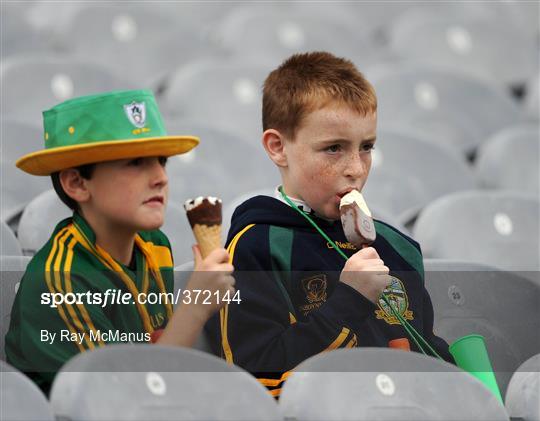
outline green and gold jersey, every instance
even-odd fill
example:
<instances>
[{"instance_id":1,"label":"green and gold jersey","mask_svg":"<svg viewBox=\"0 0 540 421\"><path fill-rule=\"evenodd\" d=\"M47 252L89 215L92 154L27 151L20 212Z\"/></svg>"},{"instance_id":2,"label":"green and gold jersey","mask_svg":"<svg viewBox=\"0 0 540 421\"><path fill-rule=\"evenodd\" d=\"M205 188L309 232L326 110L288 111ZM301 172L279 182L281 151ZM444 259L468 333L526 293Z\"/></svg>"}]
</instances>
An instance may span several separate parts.
<instances>
[{"instance_id":1,"label":"green and gold jersey","mask_svg":"<svg viewBox=\"0 0 540 421\"><path fill-rule=\"evenodd\" d=\"M172 313L173 263L169 240L161 231L141 232L136 236L132 263L129 268L119 263L95 243L95 235L90 226L79 214L75 213L73 217L61 221L56 227L50 239L30 262L22 279L12 308L10 327L6 337L6 354L8 362L34 379L38 385L47 391L55 374L66 361L78 353L116 342L149 342L153 331L164 327Z\"/></svg>"}]
</instances>

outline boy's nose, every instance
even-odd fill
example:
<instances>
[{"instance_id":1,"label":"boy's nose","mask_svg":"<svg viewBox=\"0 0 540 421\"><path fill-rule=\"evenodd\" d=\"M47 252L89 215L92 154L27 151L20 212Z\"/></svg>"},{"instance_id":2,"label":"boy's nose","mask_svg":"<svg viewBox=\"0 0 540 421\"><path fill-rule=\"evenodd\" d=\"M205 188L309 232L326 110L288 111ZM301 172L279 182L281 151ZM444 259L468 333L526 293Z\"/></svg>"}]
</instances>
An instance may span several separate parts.
<instances>
[{"instance_id":1,"label":"boy's nose","mask_svg":"<svg viewBox=\"0 0 540 421\"><path fill-rule=\"evenodd\" d=\"M153 185L166 185L168 182L168 178L165 166L160 163L159 159L156 158L152 163L152 174L151 181Z\"/></svg>"},{"instance_id":2,"label":"boy's nose","mask_svg":"<svg viewBox=\"0 0 540 421\"><path fill-rule=\"evenodd\" d=\"M367 164L362 158L359 154L351 154L347 162L344 175L349 178L356 180L365 176L367 172Z\"/></svg>"}]
</instances>

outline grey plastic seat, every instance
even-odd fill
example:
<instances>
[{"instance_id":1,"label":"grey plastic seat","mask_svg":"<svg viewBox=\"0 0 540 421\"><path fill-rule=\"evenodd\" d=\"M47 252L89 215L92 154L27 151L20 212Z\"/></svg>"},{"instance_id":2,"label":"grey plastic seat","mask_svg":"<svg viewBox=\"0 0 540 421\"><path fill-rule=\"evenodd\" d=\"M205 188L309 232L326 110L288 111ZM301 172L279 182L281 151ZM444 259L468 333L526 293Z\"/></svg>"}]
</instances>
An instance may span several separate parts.
<instances>
[{"instance_id":1,"label":"grey plastic seat","mask_svg":"<svg viewBox=\"0 0 540 421\"><path fill-rule=\"evenodd\" d=\"M483 186L493 189L506 189L525 193L539 198L540 194L540 126L531 124L507 128L494 135L486 142L480 146L475 163L476 172Z\"/></svg>"},{"instance_id":2,"label":"grey plastic seat","mask_svg":"<svg viewBox=\"0 0 540 421\"><path fill-rule=\"evenodd\" d=\"M442 66L413 63L395 64L375 67L366 71L367 77L374 84L378 99L378 116L381 127L399 123L408 123L436 136L440 135L436 127L443 127L446 133L453 133L447 128L455 125L469 137L463 140L457 139L456 148L467 153L473 151L481 142L500 129L518 123L521 118L521 112L518 106L504 89L486 79L480 78ZM432 125L429 120L434 117L439 123ZM448 121L443 120L445 115Z\"/></svg>"},{"instance_id":3,"label":"grey plastic seat","mask_svg":"<svg viewBox=\"0 0 540 421\"><path fill-rule=\"evenodd\" d=\"M4 346L5 340L5 336L9 328L11 317L11 311L14 299L19 286L19 283L23 275L30 258L22 256L0 256L0 305L0 359L5 360L5 351Z\"/></svg>"},{"instance_id":4,"label":"grey plastic seat","mask_svg":"<svg viewBox=\"0 0 540 421\"><path fill-rule=\"evenodd\" d=\"M164 225L160 228L167 236L170 241L175 264L194 258L191 247L195 242L193 234L183 206L169 199L166 210Z\"/></svg>"},{"instance_id":5,"label":"grey plastic seat","mask_svg":"<svg viewBox=\"0 0 540 421\"><path fill-rule=\"evenodd\" d=\"M137 86L152 87L171 71L205 54L211 55L216 54L216 49L203 39L198 22L193 18L190 24L180 24L168 10L142 3L100 5L93 3L89 3L74 15L64 35L67 49L78 57L91 57L98 62L107 63L120 75L133 81Z\"/></svg>"},{"instance_id":6,"label":"grey plastic seat","mask_svg":"<svg viewBox=\"0 0 540 421\"><path fill-rule=\"evenodd\" d=\"M200 137L200 144L189 153L170 158L167 165L167 170L169 178L169 189L171 200L181 204L188 199L203 195L218 196L223 200L224 206L241 192L248 191L265 187L279 177L277 169L267 156L258 137L246 139L233 133L204 125L179 121L174 121L167 125L169 133L186 134L192 134Z\"/></svg>"},{"instance_id":7,"label":"grey plastic seat","mask_svg":"<svg viewBox=\"0 0 540 421\"><path fill-rule=\"evenodd\" d=\"M174 293L175 297L180 294L179 290L184 290L192 274L194 269L194 264L192 260L179 265L174 268ZM213 353L210 343L204 331L203 330L192 348L205 352L209 353ZM181 300L175 303L176 308L182 304Z\"/></svg>"},{"instance_id":8,"label":"grey plastic seat","mask_svg":"<svg viewBox=\"0 0 540 421\"><path fill-rule=\"evenodd\" d=\"M20 245L14 233L4 221L0 221L1 231L0 255L7 256L21 256L23 253Z\"/></svg>"},{"instance_id":9,"label":"grey plastic seat","mask_svg":"<svg viewBox=\"0 0 540 421\"><path fill-rule=\"evenodd\" d=\"M495 374L503 397L512 375L521 364L540 350L540 338L535 332L540 332L540 319L536 316L540 303L540 282L534 282L521 272L505 272L489 266L462 261L437 259L424 259L425 285L430 295L434 310L434 331L450 344L460 337L475 333L484 336Z\"/></svg>"},{"instance_id":10,"label":"grey plastic seat","mask_svg":"<svg viewBox=\"0 0 540 421\"><path fill-rule=\"evenodd\" d=\"M368 29L361 14L353 16L345 11L341 12L339 3L333 4L315 4L309 8L302 5L286 4L282 5L272 4L258 4L232 11L216 28L214 38L227 50L237 57L253 56L271 61L274 67L292 54L309 51L329 51L336 55L346 57L363 65L368 59L372 64L378 51L370 47Z\"/></svg>"},{"instance_id":11,"label":"grey plastic seat","mask_svg":"<svg viewBox=\"0 0 540 421\"><path fill-rule=\"evenodd\" d=\"M526 421L540 420L540 353L529 359L521 365L513 375L507 389L505 401L505 405L510 416L514 419L518 419Z\"/></svg>"},{"instance_id":12,"label":"grey plastic seat","mask_svg":"<svg viewBox=\"0 0 540 421\"><path fill-rule=\"evenodd\" d=\"M79 60L70 57L49 55L30 55L10 58L2 64L1 79L5 107L2 113L16 116L20 119L38 127L42 127L42 111L46 110L63 101L74 97L118 89L129 89L133 86L128 75L117 76L102 64L89 61L88 57ZM108 63L104 61L100 63Z\"/></svg>"},{"instance_id":13,"label":"grey plastic seat","mask_svg":"<svg viewBox=\"0 0 540 421\"><path fill-rule=\"evenodd\" d=\"M58 222L72 215L72 213L68 207L62 203L54 190L49 189L36 197L26 206L19 221L18 232L18 237L24 254L32 256L48 241Z\"/></svg>"},{"instance_id":14,"label":"grey plastic seat","mask_svg":"<svg viewBox=\"0 0 540 421\"><path fill-rule=\"evenodd\" d=\"M262 133L261 118L261 89L263 82L271 67L263 64L250 62L225 62L212 59L194 62L182 67L170 77L160 105L163 113L172 118L187 120L202 126L211 125L241 136L254 142L258 142Z\"/></svg>"},{"instance_id":15,"label":"grey plastic seat","mask_svg":"<svg viewBox=\"0 0 540 421\"><path fill-rule=\"evenodd\" d=\"M8 162L0 161L0 178L2 181L2 201L0 202L1 220L8 222L22 212L27 203L37 196L51 187L51 182L49 177L38 177L30 175L22 171L15 166L14 162Z\"/></svg>"},{"instance_id":16,"label":"grey plastic seat","mask_svg":"<svg viewBox=\"0 0 540 421\"><path fill-rule=\"evenodd\" d=\"M526 110L529 118L537 122L540 121L540 109L539 105L540 101L540 75L537 74L535 77L530 80L527 86L527 94L525 102Z\"/></svg>"},{"instance_id":17,"label":"grey plastic seat","mask_svg":"<svg viewBox=\"0 0 540 421\"><path fill-rule=\"evenodd\" d=\"M364 188L364 193L369 206L379 209L397 217L399 223L405 224L411 221L423 207L440 196L457 191L473 189L476 185L474 174L461 157L453 151L441 146L432 143L413 132L402 132L380 129L377 135L378 139L375 150L373 151L372 168L369 178ZM452 174L452 177L441 177L441 174Z\"/></svg>"},{"instance_id":18,"label":"grey plastic seat","mask_svg":"<svg viewBox=\"0 0 540 421\"><path fill-rule=\"evenodd\" d=\"M0 387L0 400L2 404L0 408L0 419L7 421L53 421L55 418L50 405L46 398L39 388L28 378L22 373L3 361L0 361L0 374L1 378Z\"/></svg>"},{"instance_id":19,"label":"grey plastic seat","mask_svg":"<svg viewBox=\"0 0 540 421\"><path fill-rule=\"evenodd\" d=\"M137 345L112 345L78 355L65 364L54 380L50 396L51 405L58 418L73 420L210 420L280 420L276 404L265 388L246 372L233 365L229 365L219 358L192 349L141 344Z\"/></svg>"},{"instance_id":20,"label":"grey plastic seat","mask_svg":"<svg viewBox=\"0 0 540 421\"><path fill-rule=\"evenodd\" d=\"M450 364L416 353L384 348L354 348L318 354L299 365L286 381L281 393L279 405L285 419L308 420L430 420L436 419L453 420L509 420L501 402L475 378Z\"/></svg>"},{"instance_id":21,"label":"grey plastic seat","mask_svg":"<svg viewBox=\"0 0 540 421\"><path fill-rule=\"evenodd\" d=\"M538 271L540 267L539 256L539 200L518 193L505 191L468 191L451 194L438 199L429 205L420 213L412 233L422 246L425 257L452 259L480 263L508 270Z\"/></svg>"},{"instance_id":22,"label":"grey plastic seat","mask_svg":"<svg viewBox=\"0 0 540 421\"><path fill-rule=\"evenodd\" d=\"M26 154L39 150L43 148L43 133L41 128L24 122L8 118L3 118L2 121L2 161L13 166L16 160Z\"/></svg>"},{"instance_id":23,"label":"grey plastic seat","mask_svg":"<svg viewBox=\"0 0 540 421\"><path fill-rule=\"evenodd\" d=\"M51 34L45 31L41 31L33 25L27 18L30 7L20 2L14 3L6 3L2 7L1 21L2 29L2 47L1 52L3 60L8 57L23 53L34 52L52 51L53 47L53 40Z\"/></svg>"},{"instance_id":24,"label":"grey plastic seat","mask_svg":"<svg viewBox=\"0 0 540 421\"><path fill-rule=\"evenodd\" d=\"M492 78L502 86L523 84L538 68L535 52L537 48L535 39L527 34L516 30L510 25L501 25L500 21L483 19L462 19L449 15L427 20L421 19L403 19L396 23L391 32L391 47L395 53L405 59L415 60L424 63L434 63L469 72L478 76Z\"/></svg>"}]
</instances>

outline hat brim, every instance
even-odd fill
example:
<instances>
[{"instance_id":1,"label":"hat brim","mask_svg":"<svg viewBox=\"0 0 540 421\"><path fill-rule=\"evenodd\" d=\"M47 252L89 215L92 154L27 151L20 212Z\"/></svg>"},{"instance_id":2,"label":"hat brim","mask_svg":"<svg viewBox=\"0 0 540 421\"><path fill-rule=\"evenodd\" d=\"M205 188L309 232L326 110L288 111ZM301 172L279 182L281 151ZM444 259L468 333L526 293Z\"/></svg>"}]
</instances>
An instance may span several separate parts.
<instances>
[{"instance_id":1,"label":"hat brim","mask_svg":"<svg viewBox=\"0 0 540 421\"><path fill-rule=\"evenodd\" d=\"M43 150L25 155L16 161L16 166L27 173L34 175L48 175L61 170L87 164L123 159L142 157L163 156L167 157L188 152L199 144L199 138L192 136L165 136L159 137L113 141L105 141Z\"/></svg>"}]
</instances>

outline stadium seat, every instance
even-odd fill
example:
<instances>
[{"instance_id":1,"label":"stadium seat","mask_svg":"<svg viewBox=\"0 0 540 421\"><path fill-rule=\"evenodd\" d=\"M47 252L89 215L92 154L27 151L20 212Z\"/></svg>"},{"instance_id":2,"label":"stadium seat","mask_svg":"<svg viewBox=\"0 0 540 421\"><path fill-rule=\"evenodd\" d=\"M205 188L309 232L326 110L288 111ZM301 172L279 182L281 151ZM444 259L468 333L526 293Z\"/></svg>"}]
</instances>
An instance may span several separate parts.
<instances>
[{"instance_id":1,"label":"stadium seat","mask_svg":"<svg viewBox=\"0 0 540 421\"><path fill-rule=\"evenodd\" d=\"M191 249L191 245L196 243L185 211L181 205L169 199L166 210L164 225L160 228L167 236L171 244L173 255L173 259L175 263L182 262L193 258L193 254Z\"/></svg>"},{"instance_id":2,"label":"stadium seat","mask_svg":"<svg viewBox=\"0 0 540 421\"><path fill-rule=\"evenodd\" d=\"M194 267L193 260L184 263L180 265L175 267L174 272L174 293L175 297L180 293L179 297L182 297L180 290L184 290L188 282L193 271ZM205 352L209 353L213 353L209 341L206 336L205 332L203 331L192 348ZM175 302L176 307L182 304L180 300L179 302Z\"/></svg>"},{"instance_id":3,"label":"stadium seat","mask_svg":"<svg viewBox=\"0 0 540 421\"><path fill-rule=\"evenodd\" d=\"M396 216L399 223L406 224L415 218L418 212L430 202L443 195L457 191L475 188L476 182L472 172L460 156L447 148L432 143L413 132L402 132L380 129L377 134L378 140L373 154L371 172L364 190L365 197L370 206Z\"/></svg>"},{"instance_id":4,"label":"stadium seat","mask_svg":"<svg viewBox=\"0 0 540 421\"><path fill-rule=\"evenodd\" d=\"M50 399L55 415L60 419L109 420L244 420L280 420L277 406L273 399L259 383L245 371L218 358L192 349L151 345L127 345L112 345L78 355L63 366L53 383Z\"/></svg>"},{"instance_id":5,"label":"stadium seat","mask_svg":"<svg viewBox=\"0 0 540 421\"><path fill-rule=\"evenodd\" d=\"M3 64L1 73L2 93L4 104L2 111L4 115L13 115L19 119L42 128L42 112L65 100L79 96L117 89L129 89L133 86L129 81L129 76L118 77L105 67L107 63L99 64L89 61L88 57L80 60L64 56L46 55L31 55L8 58Z\"/></svg>"},{"instance_id":6,"label":"stadium seat","mask_svg":"<svg viewBox=\"0 0 540 421\"><path fill-rule=\"evenodd\" d=\"M200 144L189 153L170 158L167 165L167 170L169 178L169 192L171 200L182 204L188 199L203 195L218 196L223 200L224 206L238 194L267 186L269 182L276 183L279 178L277 169L267 156L261 143L260 137L245 139L232 133L203 125L175 120L167 125L169 133L182 134L192 134L200 137Z\"/></svg>"},{"instance_id":7,"label":"stadium seat","mask_svg":"<svg viewBox=\"0 0 540 421\"><path fill-rule=\"evenodd\" d=\"M43 149L43 133L41 128L24 122L8 118L2 118L2 155L1 160L7 165L14 165L17 159L28 153Z\"/></svg>"},{"instance_id":8,"label":"stadium seat","mask_svg":"<svg viewBox=\"0 0 540 421\"><path fill-rule=\"evenodd\" d=\"M1 229L0 255L5 256L21 256L23 253L20 245L14 233L4 221L0 221Z\"/></svg>"},{"instance_id":9,"label":"stadium seat","mask_svg":"<svg viewBox=\"0 0 540 421\"><path fill-rule=\"evenodd\" d=\"M540 90L540 75L535 75L537 76L530 80L527 86L527 94L525 103L526 105L526 111L529 118L536 122L540 121L540 110L539 106Z\"/></svg>"},{"instance_id":10,"label":"stadium seat","mask_svg":"<svg viewBox=\"0 0 540 421\"><path fill-rule=\"evenodd\" d=\"M508 270L530 271L533 276L540 268L539 255L539 200L518 193L503 191L468 191L451 194L438 199L423 209L416 222L413 231L414 236L421 245L425 257L452 259L480 263Z\"/></svg>"},{"instance_id":11,"label":"stadium seat","mask_svg":"<svg viewBox=\"0 0 540 421\"><path fill-rule=\"evenodd\" d=\"M349 13L340 10L340 3L314 5L310 6L289 4L258 4L234 10L217 26L213 38L235 57L243 57L250 56L270 61L275 67L286 58L295 53L310 51L329 51L337 55L346 57L363 66L373 63L379 52L370 46L369 38L370 34L362 15L353 16Z\"/></svg>"},{"instance_id":12,"label":"stadium seat","mask_svg":"<svg viewBox=\"0 0 540 421\"><path fill-rule=\"evenodd\" d=\"M0 407L0 419L8 421L54 421L55 419L50 405L46 398L41 391L30 379L10 365L0 360L0 373L1 377L0 388L0 400L2 403Z\"/></svg>"},{"instance_id":13,"label":"stadium seat","mask_svg":"<svg viewBox=\"0 0 540 421\"><path fill-rule=\"evenodd\" d=\"M299 365L289 377L282 389L279 405L285 419L312 420L466 420L509 420L502 403L475 378L450 364L416 353L384 348L353 348L322 353L310 358Z\"/></svg>"},{"instance_id":14,"label":"stadium seat","mask_svg":"<svg viewBox=\"0 0 540 421\"><path fill-rule=\"evenodd\" d=\"M30 258L22 256L0 256L0 305L0 359L5 360L5 351L4 346L5 336L9 328L11 316L11 311L14 299L20 282Z\"/></svg>"},{"instance_id":15,"label":"stadium seat","mask_svg":"<svg viewBox=\"0 0 540 421\"><path fill-rule=\"evenodd\" d=\"M261 116L261 88L263 81L271 67L267 65L239 62L225 62L217 60L201 60L182 67L169 78L168 84L161 101L161 108L167 120L176 119L189 120L202 126L208 126L217 127L244 137L254 142L258 141L262 135Z\"/></svg>"},{"instance_id":16,"label":"stadium seat","mask_svg":"<svg viewBox=\"0 0 540 421\"><path fill-rule=\"evenodd\" d=\"M366 71L368 79L374 84L378 99L378 114L380 126L384 127L399 123L409 124L436 137L446 134L452 135L452 125L456 125L459 133L464 133L470 137L463 140L457 139L454 148L470 153L483 141L498 130L521 121L521 113L519 107L501 87L488 81L441 66L413 63L392 63L394 64L374 67ZM434 117L435 122L429 122ZM442 132L437 128L442 126Z\"/></svg>"},{"instance_id":17,"label":"stadium seat","mask_svg":"<svg viewBox=\"0 0 540 421\"><path fill-rule=\"evenodd\" d=\"M31 7L28 3L18 2L10 3L6 2L2 7L1 23L2 27L2 47L1 52L2 62L8 57L24 53L52 51L53 47L53 40L51 34L34 27L28 18L29 10Z\"/></svg>"},{"instance_id":18,"label":"stadium seat","mask_svg":"<svg viewBox=\"0 0 540 421\"><path fill-rule=\"evenodd\" d=\"M463 336L475 333L484 336L495 374L503 397L512 374L523 362L540 351L540 337L536 332L540 332L540 319L535 316L540 302L540 283L536 283L524 276L523 272L506 272L484 265L455 260L425 259L424 263L425 275L425 284L432 300L434 311L434 331L450 343Z\"/></svg>"},{"instance_id":19,"label":"stadium seat","mask_svg":"<svg viewBox=\"0 0 540 421\"><path fill-rule=\"evenodd\" d=\"M505 405L511 418L526 421L540 420L540 353L529 359L521 365L513 375L507 389L505 401Z\"/></svg>"},{"instance_id":20,"label":"stadium seat","mask_svg":"<svg viewBox=\"0 0 540 421\"><path fill-rule=\"evenodd\" d=\"M535 53L536 45L535 39L527 34L517 31L511 25L503 25L498 21L490 21L483 19L463 19L453 16L439 17L427 20L410 18L400 20L392 29L390 42L394 53L405 59L446 66L470 73L483 78L491 78L504 87L524 84L532 73L539 69Z\"/></svg>"},{"instance_id":21,"label":"stadium seat","mask_svg":"<svg viewBox=\"0 0 540 421\"><path fill-rule=\"evenodd\" d=\"M506 189L524 193L540 198L540 126L531 124L511 127L500 131L480 146L475 163L476 172L481 183L484 187L492 189Z\"/></svg>"},{"instance_id":22,"label":"stadium seat","mask_svg":"<svg viewBox=\"0 0 540 421\"><path fill-rule=\"evenodd\" d=\"M1 220L8 222L22 212L26 204L34 198L51 187L51 183L49 177L38 177L27 174L16 167L13 162L8 162L0 161L0 178L2 181L2 199L0 202L1 216Z\"/></svg>"},{"instance_id":23,"label":"stadium seat","mask_svg":"<svg viewBox=\"0 0 540 421\"><path fill-rule=\"evenodd\" d=\"M116 73L141 87L149 88L158 83L172 70L201 56L217 54L216 49L203 39L197 20L192 18L190 23L179 24L172 13L167 13L167 8L162 9L153 5L141 3L119 4L112 3L104 5L87 2L73 17L63 37L66 42L66 49L77 57L90 57L97 62L106 63L115 69Z\"/></svg>"},{"instance_id":24,"label":"stadium seat","mask_svg":"<svg viewBox=\"0 0 540 421\"><path fill-rule=\"evenodd\" d=\"M33 256L48 240L58 222L72 215L72 213L68 207L62 203L54 190L50 189L42 193L33 199L25 208L20 219L18 229L18 238L25 255Z\"/></svg>"}]
</instances>

